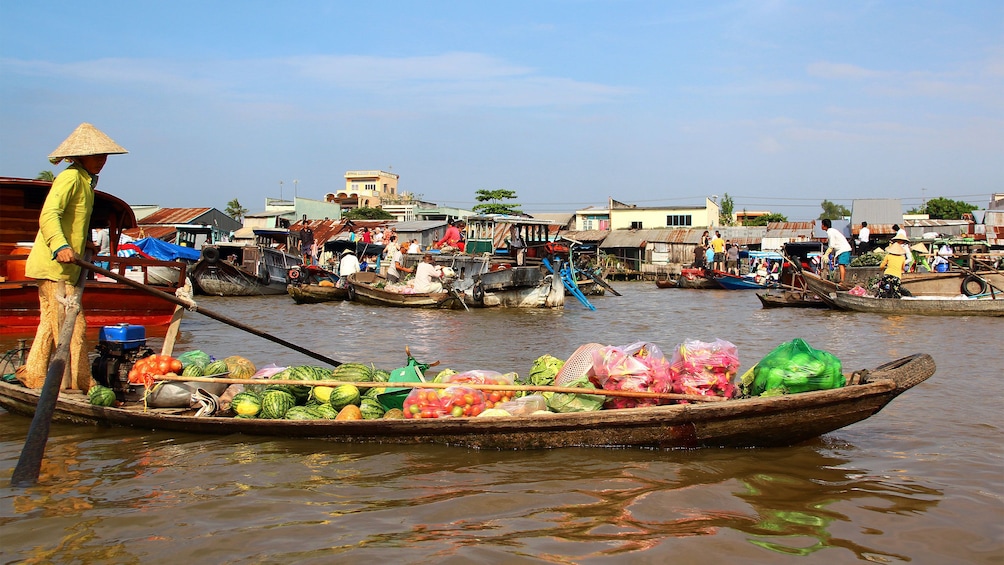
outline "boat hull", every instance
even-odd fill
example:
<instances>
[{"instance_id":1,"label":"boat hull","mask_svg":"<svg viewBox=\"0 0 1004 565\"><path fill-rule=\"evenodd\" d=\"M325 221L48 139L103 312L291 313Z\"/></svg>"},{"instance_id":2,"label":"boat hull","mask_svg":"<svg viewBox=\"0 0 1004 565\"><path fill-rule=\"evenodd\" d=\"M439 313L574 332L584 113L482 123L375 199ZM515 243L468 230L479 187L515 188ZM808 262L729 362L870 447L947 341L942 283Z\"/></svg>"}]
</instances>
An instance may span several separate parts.
<instances>
[{"instance_id":1,"label":"boat hull","mask_svg":"<svg viewBox=\"0 0 1004 565\"><path fill-rule=\"evenodd\" d=\"M313 285L291 285L287 285L287 292L294 301L298 304L309 304L345 300L349 300L349 293L348 288L342 288Z\"/></svg>"},{"instance_id":2,"label":"boat hull","mask_svg":"<svg viewBox=\"0 0 1004 565\"><path fill-rule=\"evenodd\" d=\"M417 308L451 308L454 302L459 309L463 307L456 295L447 292L433 293L402 293L387 291L379 287L380 283L386 282L385 278L371 272L360 272L344 277L347 283L350 300L370 304L394 307Z\"/></svg>"},{"instance_id":3,"label":"boat hull","mask_svg":"<svg viewBox=\"0 0 1004 565\"><path fill-rule=\"evenodd\" d=\"M836 292L831 295L831 299L841 308L847 310L894 315L962 316L1004 316L1004 299L989 299L923 298L911 299L879 298L867 296L856 296L846 292Z\"/></svg>"},{"instance_id":4,"label":"boat hull","mask_svg":"<svg viewBox=\"0 0 1004 565\"><path fill-rule=\"evenodd\" d=\"M863 373L868 381L838 389L772 397L690 404L542 415L535 417L464 418L401 420L307 421L246 419L223 417L196 417L177 409L105 408L90 405L83 396L64 394L59 397L53 418L57 421L218 435L243 434L260 436L321 438L346 443L435 444L485 449L518 450L580 446L603 447L695 448L704 447L764 447L793 445L848 426L874 415L898 395L930 377L936 369L932 358L920 353ZM32 416L38 400L38 391L0 382L0 406L13 413Z\"/></svg>"},{"instance_id":5,"label":"boat hull","mask_svg":"<svg viewBox=\"0 0 1004 565\"><path fill-rule=\"evenodd\" d=\"M756 294L761 303L764 308L780 308L784 307L805 308L829 308L830 306L812 292L804 291L786 291L779 293L773 293L769 292L759 292Z\"/></svg>"}]
</instances>

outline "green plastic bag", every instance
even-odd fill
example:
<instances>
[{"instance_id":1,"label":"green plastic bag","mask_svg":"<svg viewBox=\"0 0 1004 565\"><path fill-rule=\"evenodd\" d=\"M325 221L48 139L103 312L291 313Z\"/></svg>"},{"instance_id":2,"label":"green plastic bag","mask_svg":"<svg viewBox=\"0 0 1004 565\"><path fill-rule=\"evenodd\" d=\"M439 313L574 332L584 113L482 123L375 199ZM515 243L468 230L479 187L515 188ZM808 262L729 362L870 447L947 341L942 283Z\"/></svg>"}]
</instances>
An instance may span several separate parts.
<instances>
[{"instance_id":1,"label":"green plastic bag","mask_svg":"<svg viewBox=\"0 0 1004 565\"><path fill-rule=\"evenodd\" d=\"M743 396L769 396L839 388L844 386L846 382L839 359L829 352L815 349L801 339L795 339L777 347L742 377L740 387Z\"/></svg>"},{"instance_id":2,"label":"green plastic bag","mask_svg":"<svg viewBox=\"0 0 1004 565\"><path fill-rule=\"evenodd\" d=\"M542 394L550 411L563 413L570 412L596 411L601 409L606 397L599 395L564 393L544 392ZM562 386L589 389L596 389L595 385L590 381L586 375L576 380L570 382Z\"/></svg>"}]
</instances>

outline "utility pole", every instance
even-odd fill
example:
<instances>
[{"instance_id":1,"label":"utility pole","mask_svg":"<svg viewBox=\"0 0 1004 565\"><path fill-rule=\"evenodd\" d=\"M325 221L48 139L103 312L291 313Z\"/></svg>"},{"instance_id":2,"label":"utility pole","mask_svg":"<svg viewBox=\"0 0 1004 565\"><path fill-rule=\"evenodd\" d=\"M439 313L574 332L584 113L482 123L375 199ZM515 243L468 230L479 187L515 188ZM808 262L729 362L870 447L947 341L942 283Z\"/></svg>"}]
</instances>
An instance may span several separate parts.
<instances>
[{"instance_id":1,"label":"utility pole","mask_svg":"<svg viewBox=\"0 0 1004 565\"><path fill-rule=\"evenodd\" d=\"M279 180L280 192L280 201L283 200L283 181L281 180Z\"/></svg>"},{"instance_id":2,"label":"utility pole","mask_svg":"<svg viewBox=\"0 0 1004 565\"><path fill-rule=\"evenodd\" d=\"M298 180L296 179L293 180L294 186L294 200L297 196L297 190Z\"/></svg>"}]
</instances>

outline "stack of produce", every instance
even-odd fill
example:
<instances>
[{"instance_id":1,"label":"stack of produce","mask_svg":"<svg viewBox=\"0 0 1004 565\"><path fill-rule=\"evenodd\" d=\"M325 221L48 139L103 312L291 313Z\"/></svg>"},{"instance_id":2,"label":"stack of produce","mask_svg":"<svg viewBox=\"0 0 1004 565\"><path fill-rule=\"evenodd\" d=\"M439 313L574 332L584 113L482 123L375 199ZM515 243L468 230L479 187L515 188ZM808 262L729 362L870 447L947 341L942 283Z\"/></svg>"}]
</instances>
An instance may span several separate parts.
<instances>
[{"instance_id":1,"label":"stack of produce","mask_svg":"<svg viewBox=\"0 0 1004 565\"><path fill-rule=\"evenodd\" d=\"M472 370L467 372L443 375L442 371L433 382L464 384L509 385L514 385L516 373L501 374L497 372L488 370ZM515 395L515 391L486 391L484 393L486 408L493 408L499 403L511 401Z\"/></svg>"},{"instance_id":2,"label":"stack of produce","mask_svg":"<svg viewBox=\"0 0 1004 565\"><path fill-rule=\"evenodd\" d=\"M694 395L711 395L729 398L735 397L736 392L735 379L740 365L736 346L728 341L718 339L711 343L688 339L675 350L670 366L670 375L673 385L673 392Z\"/></svg>"},{"instance_id":3,"label":"stack of produce","mask_svg":"<svg viewBox=\"0 0 1004 565\"><path fill-rule=\"evenodd\" d=\"M166 376L164 375L176 376L183 368L182 363L178 360L168 355L162 355L154 354L139 360L134 364L128 375L128 382L132 384L140 384L148 387L152 387L157 376Z\"/></svg>"},{"instance_id":4,"label":"stack of produce","mask_svg":"<svg viewBox=\"0 0 1004 565\"><path fill-rule=\"evenodd\" d=\"M389 418L400 418L399 414L387 413L376 400L376 395L384 391L383 387L366 387L364 392L352 383L385 382L388 376L387 372L374 369L372 365L356 363L346 363L333 370L315 366L292 366L274 373L266 380L277 381L301 381L305 384L266 384L263 391L248 389L235 395L230 406L238 418L280 419L299 420L351 420ZM337 386L314 385L309 383L320 381L341 381L345 383Z\"/></svg>"},{"instance_id":5,"label":"stack of produce","mask_svg":"<svg viewBox=\"0 0 1004 565\"><path fill-rule=\"evenodd\" d=\"M485 395L482 391L461 385L438 389L422 388L414 388L405 400L403 406L404 418L415 419L442 418L447 417L474 417L479 415L487 408Z\"/></svg>"},{"instance_id":6,"label":"stack of produce","mask_svg":"<svg viewBox=\"0 0 1004 565\"><path fill-rule=\"evenodd\" d=\"M638 342L623 347L607 346L593 352L593 364L588 374L590 379L606 390L619 390L641 392L668 393L672 391L673 385L670 378L670 367L660 349L654 343ZM605 405L611 408L628 408L640 406L649 406L667 402L649 398L635 398L611 396L606 399Z\"/></svg>"},{"instance_id":7,"label":"stack of produce","mask_svg":"<svg viewBox=\"0 0 1004 565\"><path fill-rule=\"evenodd\" d=\"M605 398L600 395L545 392L541 395L545 400L548 410L561 413L568 412L595 411L602 408ZM528 384L536 386L554 386L555 378L564 366L565 362L546 353L535 360L528 375ZM588 376L583 376L563 384L562 386L575 388L596 389L595 385L590 381Z\"/></svg>"},{"instance_id":8,"label":"stack of produce","mask_svg":"<svg viewBox=\"0 0 1004 565\"><path fill-rule=\"evenodd\" d=\"M813 348L802 339L795 339L790 342L781 344L743 375L740 386L743 396L771 396L844 387L846 382L839 359L831 353Z\"/></svg>"}]
</instances>

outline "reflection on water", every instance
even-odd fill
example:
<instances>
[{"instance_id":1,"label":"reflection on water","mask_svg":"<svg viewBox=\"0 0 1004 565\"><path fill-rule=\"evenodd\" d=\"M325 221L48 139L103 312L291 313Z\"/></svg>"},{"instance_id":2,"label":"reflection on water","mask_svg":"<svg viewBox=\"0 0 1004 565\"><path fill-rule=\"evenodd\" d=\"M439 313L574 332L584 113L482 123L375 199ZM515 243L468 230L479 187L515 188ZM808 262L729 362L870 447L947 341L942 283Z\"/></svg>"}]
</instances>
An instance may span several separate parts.
<instances>
[{"instance_id":1,"label":"reflection on water","mask_svg":"<svg viewBox=\"0 0 1004 565\"><path fill-rule=\"evenodd\" d=\"M784 449L669 451L576 448L533 452L485 452L436 446L343 445L311 440L193 436L60 425L53 426L39 487L11 490L9 482L29 421L0 412L0 544L6 562L155 563L326 563L371 557L402 562L717 562L729 559L772 564L783 554L835 561L987 562L1004 552L999 528L1002 454L998 376L986 367L1004 367L999 320L939 320L937 326L906 318L823 311L762 310L752 293L666 291L618 284L625 297L597 297L595 313L571 305L563 311L397 311L346 303L293 308L284 296L252 300L204 299L207 307L334 358L392 368L403 364L405 344L423 363L441 359L444 367L526 371L540 353L566 356L582 343L626 344L643 338L668 350L685 339L727 339L737 345L745 368L782 342L798 337L841 356L847 369L865 368L914 352L931 352L939 366L938 373L872 418L809 444ZM205 318L187 316L178 351L199 348L216 355L245 354L259 364L314 362Z\"/></svg>"}]
</instances>

